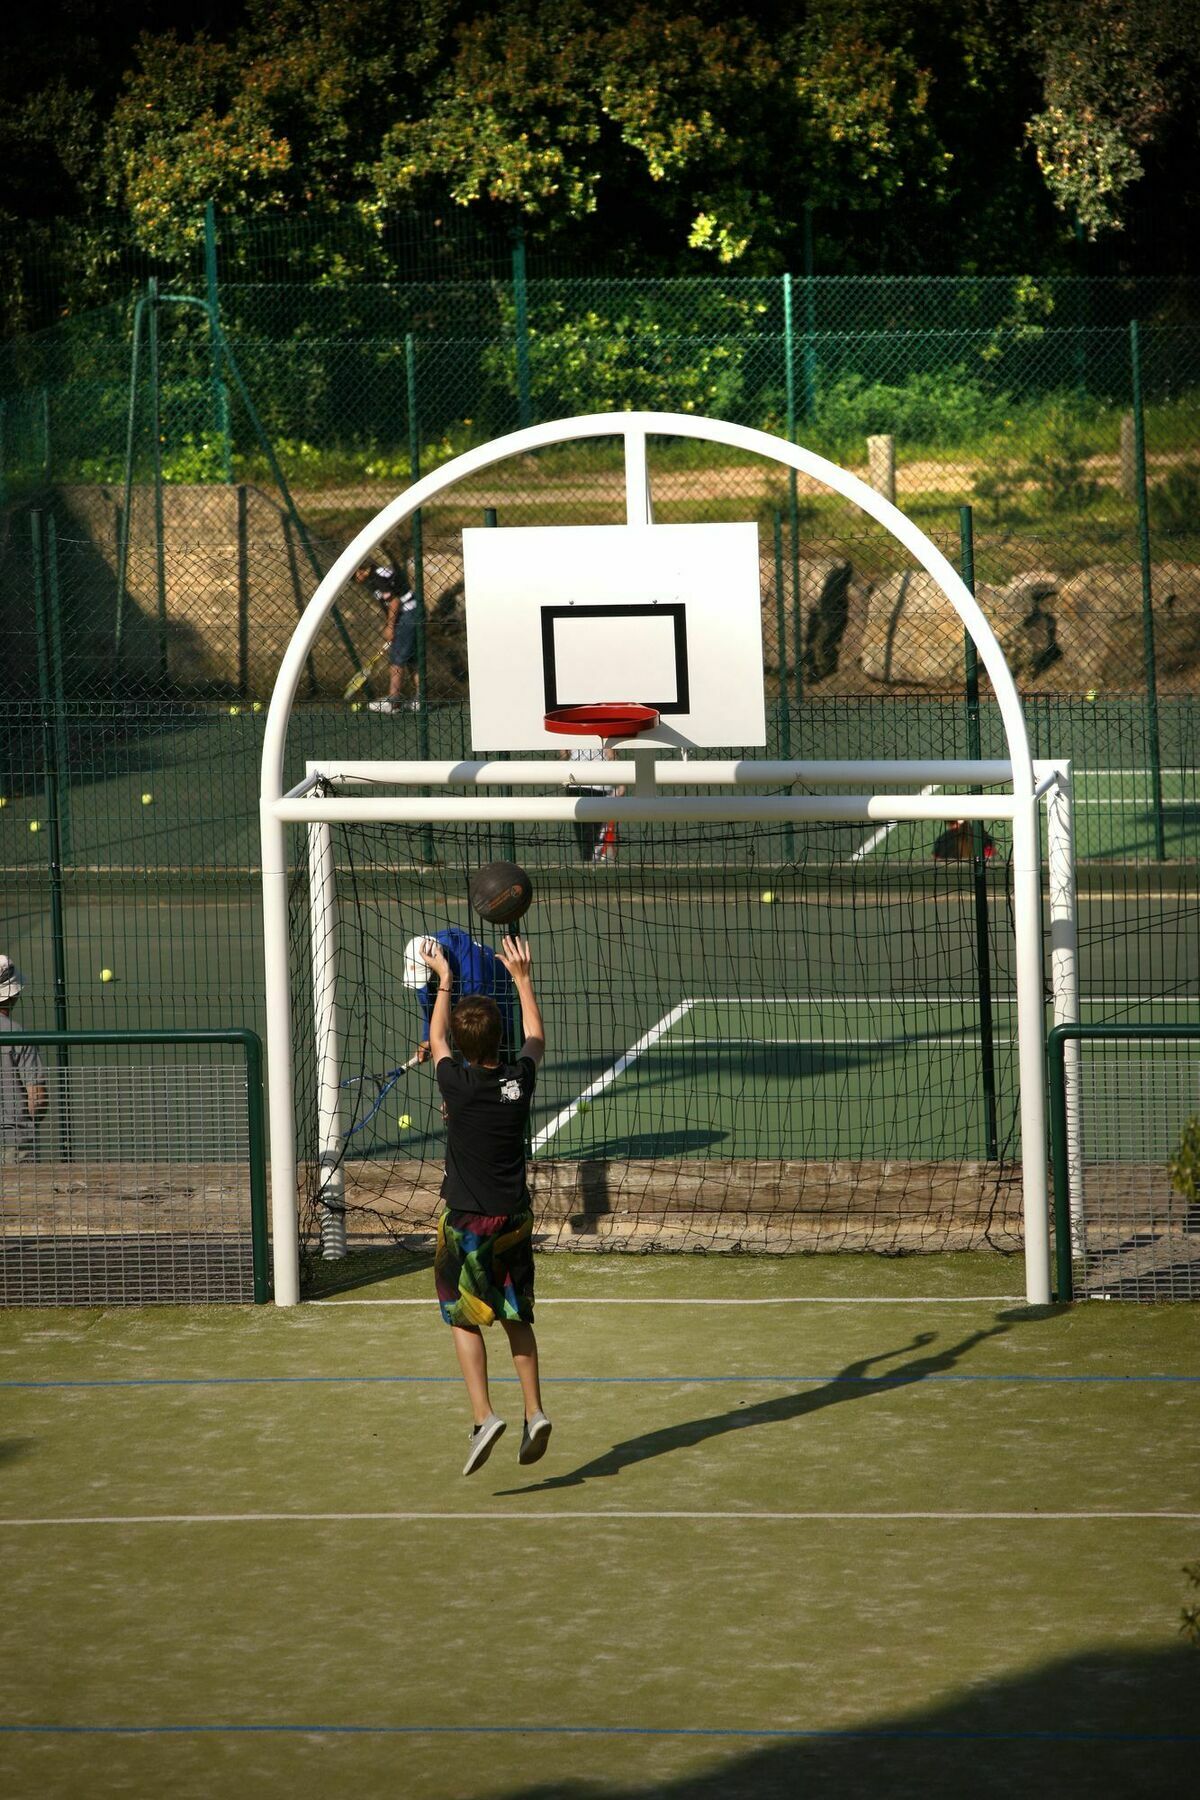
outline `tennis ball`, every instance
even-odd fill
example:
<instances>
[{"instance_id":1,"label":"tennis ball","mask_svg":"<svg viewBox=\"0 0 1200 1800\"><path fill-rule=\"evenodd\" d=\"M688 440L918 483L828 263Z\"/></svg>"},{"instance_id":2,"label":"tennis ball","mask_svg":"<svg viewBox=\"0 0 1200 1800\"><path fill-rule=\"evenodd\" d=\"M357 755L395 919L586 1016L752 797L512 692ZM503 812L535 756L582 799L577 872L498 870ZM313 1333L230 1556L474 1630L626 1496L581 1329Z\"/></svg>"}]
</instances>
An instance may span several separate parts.
<instances>
[{"instance_id":1,"label":"tennis ball","mask_svg":"<svg viewBox=\"0 0 1200 1800\"><path fill-rule=\"evenodd\" d=\"M100 970L100 981L107 984L113 980L113 971L107 967Z\"/></svg>"},{"instance_id":2,"label":"tennis ball","mask_svg":"<svg viewBox=\"0 0 1200 1800\"><path fill-rule=\"evenodd\" d=\"M406 1114L399 1116L399 1125L401 1129L410 1129L412 1122L411 1115Z\"/></svg>"},{"instance_id":3,"label":"tennis ball","mask_svg":"<svg viewBox=\"0 0 1200 1800\"><path fill-rule=\"evenodd\" d=\"M236 716L240 714L241 709L239 705L235 704L231 704L228 709L230 716Z\"/></svg>"},{"instance_id":4,"label":"tennis ball","mask_svg":"<svg viewBox=\"0 0 1200 1800\"><path fill-rule=\"evenodd\" d=\"M7 796L0 794L0 808L3 808L7 806L8 802Z\"/></svg>"},{"instance_id":5,"label":"tennis ball","mask_svg":"<svg viewBox=\"0 0 1200 1800\"><path fill-rule=\"evenodd\" d=\"M356 713L360 712L362 710L361 703L357 702L352 702L350 708L351 712Z\"/></svg>"},{"instance_id":6,"label":"tennis ball","mask_svg":"<svg viewBox=\"0 0 1200 1800\"><path fill-rule=\"evenodd\" d=\"M577 1104L577 1112L582 1113L587 1112L590 1107L590 1102L582 1098Z\"/></svg>"},{"instance_id":7,"label":"tennis ball","mask_svg":"<svg viewBox=\"0 0 1200 1800\"><path fill-rule=\"evenodd\" d=\"M263 709L262 702L257 700L252 703L251 711L256 714L261 712Z\"/></svg>"},{"instance_id":8,"label":"tennis ball","mask_svg":"<svg viewBox=\"0 0 1200 1800\"><path fill-rule=\"evenodd\" d=\"M763 904L772 904L775 899L775 894L770 890L764 890L760 897Z\"/></svg>"},{"instance_id":9,"label":"tennis ball","mask_svg":"<svg viewBox=\"0 0 1200 1800\"><path fill-rule=\"evenodd\" d=\"M40 822L35 819L29 822L29 831L32 833L37 833L41 829Z\"/></svg>"},{"instance_id":10,"label":"tennis ball","mask_svg":"<svg viewBox=\"0 0 1200 1800\"><path fill-rule=\"evenodd\" d=\"M1088 702L1095 702L1098 690L1092 689L1087 691L1085 698Z\"/></svg>"},{"instance_id":11,"label":"tennis ball","mask_svg":"<svg viewBox=\"0 0 1200 1800\"><path fill-rule=\"evenodd\" d=\"M141 796L141 805L148 806L153 803L153 794L149 792L144 792Z\"/></svg>"}]
</instances>

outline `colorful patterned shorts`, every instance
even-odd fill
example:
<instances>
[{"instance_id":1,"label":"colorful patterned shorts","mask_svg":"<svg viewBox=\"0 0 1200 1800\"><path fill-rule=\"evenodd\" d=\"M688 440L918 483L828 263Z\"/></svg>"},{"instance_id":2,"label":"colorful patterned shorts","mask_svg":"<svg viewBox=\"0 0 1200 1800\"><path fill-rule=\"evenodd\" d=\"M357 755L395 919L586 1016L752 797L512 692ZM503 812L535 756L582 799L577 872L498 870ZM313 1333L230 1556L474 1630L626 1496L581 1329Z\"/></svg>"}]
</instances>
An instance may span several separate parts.
<instances>
[{"instance_id":1,"label":"colorful patterned shorts","mask_svg":"<svg viewBox=\"0 0 1200 1800\"><path fill-rule=\"evenodd\" d=\"M446 1209L439 1218L435 1262L436 1293L445 1323L467 1329L490 1326L496 1318L532 1323L534 1314L534 1267L532 1251L533 1214L530 1210L510 1215L485 1215Z\"/></svg>"}]
</instances>

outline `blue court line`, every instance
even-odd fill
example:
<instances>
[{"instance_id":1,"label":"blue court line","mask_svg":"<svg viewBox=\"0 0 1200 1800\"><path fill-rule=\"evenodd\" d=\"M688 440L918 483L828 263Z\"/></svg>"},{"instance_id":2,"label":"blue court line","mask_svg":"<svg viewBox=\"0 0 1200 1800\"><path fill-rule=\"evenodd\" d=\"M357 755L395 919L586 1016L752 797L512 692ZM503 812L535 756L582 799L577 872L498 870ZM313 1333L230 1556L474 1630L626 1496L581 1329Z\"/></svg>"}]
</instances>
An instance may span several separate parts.
<instances>
[{"instance_id":1,"label":"blue court line","mask_svg":"<svg viewBox=\"0 0 1200 1800\"><path fill-rule=\"evenodd\" d=\"M600 1376L565 1375L542 1378L546 1386L584 1385L593 1386L622 1385L674 1386L843 1385L884 1388L933 1383L1017 1385L1119 1385L1200 1384L1200 1374L1070 1374L933 1372L921 1375L902 1373L868 1376L833 1374L774 1375L758 1373L719 1375ZM126 1378L69 1380L0 1380L0 1390L65 1390L313 1385L461 1385L461 1378L453 1375L349 1375L343 1376ZM516 1375L496 1374L491 1378L495 1384L518 1385Z\"/></svg>"},{"instance_id":2,"label":"blue court line","mask_svg":"<svg viewBox=\"0 0 1200 1800\"><path fill-rule=\"evenodd\" d=\"M1200 1744L1200 1732L1154 1733L1087 1731L1006 1731L900 1728L722 1728L637 1726L496 1724L479 1725L395 1724L311 1724L229 1723L136 1725L18 1724L0 1723L0 1735L125 1736L256 1735L433 1736L527 1736L792 1741L809 1740L1081 1743L1086 1744Z\"/></svg>"}]
</instances>

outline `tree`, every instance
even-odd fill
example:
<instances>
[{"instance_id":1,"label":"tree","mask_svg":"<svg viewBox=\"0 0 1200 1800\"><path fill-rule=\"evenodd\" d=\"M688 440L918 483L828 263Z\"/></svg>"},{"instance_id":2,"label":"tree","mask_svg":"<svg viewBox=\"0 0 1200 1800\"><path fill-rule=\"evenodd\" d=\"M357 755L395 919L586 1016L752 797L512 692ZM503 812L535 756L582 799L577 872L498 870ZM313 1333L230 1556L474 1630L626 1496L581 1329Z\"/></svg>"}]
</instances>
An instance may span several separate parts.
<instances>
[{"instance_id":1,"label":"tree","mask_svg":"<svg viewBox=\"0 0 1200 1800\"><path fill-rule=\"evenodd\" d=\"M185 40L172 31L138 39L135 62L106 129L104 159L109 199L130 212L141 245L156 256L179 256L196 237L206 200L243 215L273 211L303 212L355 200L358 164L373 154L384 129L416 95L415 83L443 29L445 6L434 0L340 0L337 6L294 0L251 0L245 24L222 41L200 33Z\"/></svg>"},{"instance_id":2,"label":"tree","mask_svg":"<svg viewBox=\"0 0 1200 1800\"><path fill-rule=\"evenodd\" d=\"M1189 102L1196 71L1195 37L1200 14L1193 0L1036 0L1030 39L1043 82L1043 103L1027 125L1042 173L1060 211L1077 219L1089 238L1123 227L1130 189L1142 178L1146 150L1155 143L1180 106L1185 87L1184 72L1190 63Z\"/></svg>"}]
</instances>

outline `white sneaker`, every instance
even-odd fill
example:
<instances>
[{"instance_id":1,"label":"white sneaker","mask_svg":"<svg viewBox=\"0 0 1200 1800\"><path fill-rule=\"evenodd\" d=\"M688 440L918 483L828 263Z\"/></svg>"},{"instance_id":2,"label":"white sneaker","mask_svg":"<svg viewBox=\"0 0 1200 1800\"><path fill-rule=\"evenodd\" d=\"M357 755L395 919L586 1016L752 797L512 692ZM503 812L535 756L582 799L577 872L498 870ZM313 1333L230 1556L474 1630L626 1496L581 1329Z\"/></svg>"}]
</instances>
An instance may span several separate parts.
<instances>
[{"instance_id":1,"label":"white sneaker","mask_svg":"<svg viewBox=\"0 0 1200 1800\"><path fill-rule=\"evenodd\" d=\"M389 697L369 702L368 710L373 712L389 714L398 709Z\"/></svg>"},{"instance_id":2,"label":"white sneaker","mask_svg":"<svg viewBox=\"0 0 1200 1800\"><path fill-rule=\"evenodd\" d=\"M472 1428L469 1435L469 1454L463 1469L463 1475L468 1476L484 1465L497 1441L506 1429L505 1421L493 1413L483 1423Z\"/></svg>"},{"instance_id":3,"label":"white sneaker","mask_svg":"<svg viewBox=\"0 0 1200 1800\"><path fill-rule=\"evenodd\" d=\"M519 1463L526 1465L539 1461L546 1451L552 1429L551 1421L539 1410L525 1422L518 1458Z\"/></svg>"}]
</instances>

